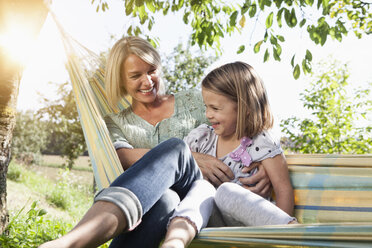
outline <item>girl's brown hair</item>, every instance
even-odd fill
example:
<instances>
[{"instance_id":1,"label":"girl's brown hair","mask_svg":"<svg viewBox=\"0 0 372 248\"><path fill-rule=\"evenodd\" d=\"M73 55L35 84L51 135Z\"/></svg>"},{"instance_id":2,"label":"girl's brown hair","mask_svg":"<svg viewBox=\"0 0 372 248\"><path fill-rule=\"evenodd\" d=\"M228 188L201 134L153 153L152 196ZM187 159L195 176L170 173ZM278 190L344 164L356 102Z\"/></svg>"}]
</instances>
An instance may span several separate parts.
<instances>
[{"instance_id":1,"label":"girl's brown hair","mask_svg":"<svg viewBox=\"0 0 372 248\"><path fill-rule=\"evenodd\" d=\"M273 116L271 112L265 87L262 81L253 67L243 62L235 62L226 64L211 71L202 81L202 87L206 89L225 96L237 103L237 117L236 134L239 140L244 136L253 137L265 130L272 128L273 124Z\"/></svg>"}]
</instances>

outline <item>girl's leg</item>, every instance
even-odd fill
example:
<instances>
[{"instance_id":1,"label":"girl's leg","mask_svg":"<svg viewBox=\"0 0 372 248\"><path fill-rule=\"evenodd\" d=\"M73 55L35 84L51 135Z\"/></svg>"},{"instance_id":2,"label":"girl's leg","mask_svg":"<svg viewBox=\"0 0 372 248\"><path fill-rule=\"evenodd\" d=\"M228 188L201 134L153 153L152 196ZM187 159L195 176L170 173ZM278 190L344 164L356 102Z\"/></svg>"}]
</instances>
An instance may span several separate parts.
<instances>
[{"instance_id":1,"label":"girl's leg","mask_svg":"<svg viewBox=\"0 0 372 248\"><path fill-rule=\"evenodd\" d=\"M163 142L146 154L113 182L110 187L103 190L97 194L94 205L92 207L74 229L64 237L62 237L67 245L59 246L58 240L46 244L41 248L54 247L94 247L109 240L125 230L133 230L139 223L143 213L145 213L158 201L165 191L171 187L183 198L186 194L194 181L201 178L201 173L187 146L182 140L173 138ZM73 245L79 242L79 246Z\"/></svg>"},{"instance_id":2,"label":"girl's leg","mask_svg":"<svg viewBox=\"0 0 372 248\"><path fill-rule=\"evenodd\" d=\"M183 248L187 246L201 229L206 226L211 215L214 204L214 196L216 192L214 186L205 180L201 179L194 182L191 188L185 197L177 207L171 219L169 226L162 248Z\"/></svg>"},{"instance_id":3,"label":"girl's leg","mask_svg":"<svg viewBox=\"0 0 372 248\"><path fill-rule=\"evenodd\" d=\"M215 197L216 204L224 217L231 217L247 226L271 225L284 224L288 224L296 219L290 216L271 202L252 192L234 183L223 183L217 190Z\"/></svg>"}]
</instances>

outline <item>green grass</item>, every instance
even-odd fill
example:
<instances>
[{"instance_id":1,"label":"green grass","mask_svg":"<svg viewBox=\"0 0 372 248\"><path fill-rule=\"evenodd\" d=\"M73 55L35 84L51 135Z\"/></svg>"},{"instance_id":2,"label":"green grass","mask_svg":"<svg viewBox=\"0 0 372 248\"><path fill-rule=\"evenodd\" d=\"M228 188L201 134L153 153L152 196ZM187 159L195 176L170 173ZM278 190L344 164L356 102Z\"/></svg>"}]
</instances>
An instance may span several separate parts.
<instances>
[{"instance_id":1,"label":"green grass","mask_svg":"<svg viewBox=\"0 0 372 248\"><path fill-rule=\"evenodd\" d=\"M35 201L31 206L31 207L26 213L24 207L12 216L10 218L10 222L5 232L3 233L8 233L0 236L0 247L5 248L13 248L17 247L22 248L27 248L36 247L45 242L56 238L67 233L67 231L71 229L72 225L63 221L54 219L48 219L46 215L47 213L46 211L37 207L37 202Z\"/></svg>"},{"instance_id":2,"label":"green grass","mask_svg":"<svg viewBox=\"0 0 372 248\"><path fill-rule=\"evenodd\" d=\"M44 162L42 166L54 168L65 169L65 166L64 166L60 164L50 163L46 163ZM92 168L91 167L79 166L74 165L73 168L73 170L80 171L87 171L91 172L92 170Z\"/></svg>"},{"instance_id":3,"label":"green grass","mask_svg":"<svg viewBox=\"0 0 372 248\"><path fill-rule=\"evenodd\" d=\"M54 181L43 176L29 169L29 167L12 162L9 166L8 175L10 175L9 179L14 184L21 186L34 193L32 197L40 196L65 215L72 218L61 218L61 216L53 216L46 211L38 206L38 199L32 199L33 203L29 209L22 208L18 210L14 209L9 213L10 217L10 222L4 234L0 236L0 247L4 248L17 247L27 248L36 247L42 243L59 237L69 231L78 220L82 217L92 204L94 194L91 189L91 185L79 185L73 182L73 173L69 171L60 169L58 179ZM108 242L100 247L108 247Z\"/></svg>"},{"instance_id":4,"label":"green grass","mask_svg":"<svg viewBox=\"0 0 372 248\"><path fill-rule=\"evenodd\" d=\"M12 162L8 170L15 171L21 171L21 174L18 178L18 182L28 186L28 188L33 191L46 196L47 201L64 210L71 216L74 218L80 218L91 205L92 203L94 193L92 191L90 185L79 185L72 182L71 173L67 170L59 169L59 180L55 181L45 178L26 168L27 166L20 165Z\"/></svg>"},{"instance_id":5,"label":"green grass","mask_svg":"<svg viewBox=\"0 0 372 248\"><path fill-rule=\"evenodd\" d=\"M63 157L56 155L43 155L42 158L42 164L40 165L55 168L65 168L64 165L67 161L67 159ZM82 156L80 157L74 161L73 170L82 171L92 171L92 168L90 164L90 160L88 156Z\"/></svg>"}]
</instances>

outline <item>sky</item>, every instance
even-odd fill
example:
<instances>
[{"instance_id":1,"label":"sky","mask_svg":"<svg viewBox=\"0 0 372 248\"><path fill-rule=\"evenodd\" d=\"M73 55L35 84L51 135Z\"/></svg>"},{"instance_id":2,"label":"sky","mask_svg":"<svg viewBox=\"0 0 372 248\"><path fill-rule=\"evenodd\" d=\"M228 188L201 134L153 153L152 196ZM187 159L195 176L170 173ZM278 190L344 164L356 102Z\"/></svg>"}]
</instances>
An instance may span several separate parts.
<instances>
[{"instance_id":1,"label":"sky","mask_svg":"<svg viewBox=\"0 0 372 248\"><path fill-rule=\"evenodd\" d=\"M317 46L307 39L307 31L291 30L283 30L286 41L283 46L282 62L277 62L271 58L269 62L263 63L263 53L254 54L252 47L246 47L246 52L239 55L235 53L242 43L255 43L255 35L261 35L257 32L247 29L240 34L236 34L231 37L224 38L221 42L223 53L219 60L207 69L206 73L215 67L225 63L240 60L248 63L255 68L264 81L274 115L278 121L292 116L307 117L310 113L304 109L300 100L300 94L308 85L308 78L302 75L298 80L293 79L290 59L294 52L301 53L308 49L313 53L313 60L314 64L322 60L329 60L333 58L349 64L350 74L350 82L353 87L363 86L372 81L371 59L372 55L372 36L357 39L353 34L349 34L341 43L329 39L323 47ZM125 15L123 0L109 0L109 10L97 13L90 0L54 0L51 8L66 31L79 42L97 54L102 51L107 51L117 39L121 37L131 22ZM62 83L68 81L68 76L64 66L65 57L62 44L56 27L51 17L48 16L39 36L35 47L30 55L21 81L17 109L22 111L29 110L36 110L42 106L40 102L40 94L51 99L56 97L56 87L49 82ZM171 14L157 19L152 34L158 36L160 45L159 50L161 54L169 55L178 43L187 41L191 30L182 23L182 19Z\"/></svg>"}]
</instances>

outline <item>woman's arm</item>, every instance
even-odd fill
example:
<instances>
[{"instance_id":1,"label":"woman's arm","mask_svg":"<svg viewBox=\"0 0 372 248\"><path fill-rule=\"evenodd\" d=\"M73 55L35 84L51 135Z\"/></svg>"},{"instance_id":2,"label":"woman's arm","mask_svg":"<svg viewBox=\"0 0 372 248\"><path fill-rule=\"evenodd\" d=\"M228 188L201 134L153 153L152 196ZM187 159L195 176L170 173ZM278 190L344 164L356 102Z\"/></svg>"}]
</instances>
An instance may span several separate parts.
<instances>
[{"instance_id":1,"label":"woman's arm","mask_svg":"<svg viewBox=\"0 0 372 248\"><path fill-rule=\"evenodd\" d=\"M244 167L242 170L243 173L248 173L252 170L258 168L257 172L251 176L249 177L240 178L239 181L242 183L243 187L259 195L264 198L267 198L271 196L272 190L272 185L269 177L265 170L265 169L261 162L254 162L248 167ZM250 186L253 185L255 186Z\"/></svg>"},{"instance_id":2,"label":"woman's arm","mask_svg":"<svg viewBox=\"0 0 372 248\"><path fill-rule=\"evenodd\" d=\"M268 158L262 161L263 166L267 173L273 186L276 198L276 205L291 216L293 216L294 200L293 188L290 181L287 163L283 154L279 154L273 158Z\"/></svg>"},{"instance_id":3,"label":"woman's arm","mask_svg":"<svg viewBox=\"0 0 372 248\"><path fill-rule=\"evenodd\" d=\"M134 149L124 148L120 148L116 150L117 153L120 161L124 170L128 169L131 165L132 165L138 160L146 153L151 149L146 149L138 148Z\"/></svg>"},{"instance_id":4,"label":"woman's arm","mask_svg":"<svg viewBox=\"0 0 372 248\"><path fill-rule=\"evenodd\" d=\"M194 152L192 152L193 155L199 167L202 172L204 179L208 181L214 185L216 187L217 187L224 182L229 182L234 179L234 175L231 169L225 164L220 160L210 155Z\"/></svg>"}]
</instances>

